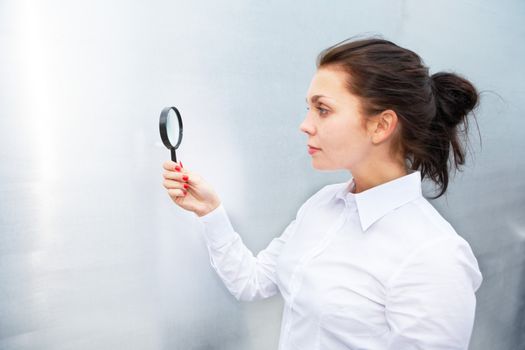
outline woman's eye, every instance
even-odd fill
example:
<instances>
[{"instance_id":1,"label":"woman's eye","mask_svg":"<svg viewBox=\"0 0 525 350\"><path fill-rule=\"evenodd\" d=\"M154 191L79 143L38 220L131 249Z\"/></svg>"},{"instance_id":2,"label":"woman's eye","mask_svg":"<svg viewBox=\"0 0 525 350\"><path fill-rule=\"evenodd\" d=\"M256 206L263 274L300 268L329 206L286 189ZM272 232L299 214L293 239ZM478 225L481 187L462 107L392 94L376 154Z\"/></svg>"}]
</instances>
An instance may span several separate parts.
<instances>
[{"instance_id":1,"label":"woman's eye","mask_svg":"<svg viewBox=\"0 0 525 350\"><path fill-rule=\"evenodd\" d=\"M325 115L328 111L328 110L321 107L316 107L319 112L320 115Z\"/></svg>"},{"instance_id":2,"label":"woman's eye","mask_svg":"<svg viewBox=\"0 0 525 350\"><path fill-rule=\"evenodd\" d=\"M319 112L320 115L324 115L327 114L328 110L321 107L316 107L316 108ZM310 108L308 107L305 109L310 110Z\"/></svg>"}]
</instances>

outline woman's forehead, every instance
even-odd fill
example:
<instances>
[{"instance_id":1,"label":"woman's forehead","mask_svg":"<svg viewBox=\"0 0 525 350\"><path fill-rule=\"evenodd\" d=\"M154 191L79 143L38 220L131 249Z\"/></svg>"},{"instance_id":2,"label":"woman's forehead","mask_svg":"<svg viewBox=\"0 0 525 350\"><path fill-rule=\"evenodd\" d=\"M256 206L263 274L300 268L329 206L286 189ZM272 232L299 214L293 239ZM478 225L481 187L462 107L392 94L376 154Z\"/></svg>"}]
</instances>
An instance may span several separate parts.
<instances>
[{"instance_id":1,"label":"woman's forehead","mask_svg":"<svg viewBox=\"0 0 525 350\"><path fill-rule=\"evenodd\" d=\"M340 103L344 101L348 101L349 99L353 100L356 98L347 90L346 83L346 73L340 70L321 68L316 73L312 79L306 98L307 102L315 103L317 100L336 103Z\"/></svg>"}]
</instances>

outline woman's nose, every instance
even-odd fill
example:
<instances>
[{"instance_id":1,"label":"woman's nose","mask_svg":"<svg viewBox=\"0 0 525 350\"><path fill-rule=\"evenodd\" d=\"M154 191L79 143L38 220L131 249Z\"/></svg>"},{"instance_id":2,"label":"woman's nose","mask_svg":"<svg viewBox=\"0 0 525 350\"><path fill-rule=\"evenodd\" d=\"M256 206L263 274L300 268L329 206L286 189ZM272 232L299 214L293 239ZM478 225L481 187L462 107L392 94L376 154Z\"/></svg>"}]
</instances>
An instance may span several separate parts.
<instances>
[{"instance_id":1,"label":"woman's nose","mask_svg":"<svg viewBox=\"0 0 525 350\"><path fill-rule=\"evenodd\" d=\"M308 117L303 120L303 121L300 125L299 129L301 129L299 130L308 134L313 134L314 130L314 128L308 120Z\"/></svg>"}]
</instances>

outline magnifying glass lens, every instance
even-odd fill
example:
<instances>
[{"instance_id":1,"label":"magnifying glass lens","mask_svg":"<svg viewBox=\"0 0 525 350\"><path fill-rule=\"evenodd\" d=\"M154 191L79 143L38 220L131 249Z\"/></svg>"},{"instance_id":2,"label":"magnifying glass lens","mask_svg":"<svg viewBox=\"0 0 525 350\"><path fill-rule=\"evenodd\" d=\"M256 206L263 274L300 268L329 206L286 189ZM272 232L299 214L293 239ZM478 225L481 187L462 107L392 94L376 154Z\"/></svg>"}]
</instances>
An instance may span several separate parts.
<instances>
[{"instance_id":1,"label":"magnifying glass lens","mask_svg":"<svg viewBox=\"0 0 525 350\"><path fill-rule=\"evenodd\" d=\"M176 145L179 139L179 125L176 113L173 109L170 109L167 116L166 121L166 129L168 138L171 145Z\"/></svg>"},{"instance_id":2,"label":"magnifying glass lens","mask_svg":"<svg viewBox=\"0 0 525 350\"><path fill-rule=\"evenodd\" d=\"M182 139L183 133L182 119L178 110L174 107L165 107L162 111L160 116L159 123L159 128L161 139L165 147L170 150L171 156L172 161L177 162L176 151L180 144Z\"/></svg>"}]
</instances>

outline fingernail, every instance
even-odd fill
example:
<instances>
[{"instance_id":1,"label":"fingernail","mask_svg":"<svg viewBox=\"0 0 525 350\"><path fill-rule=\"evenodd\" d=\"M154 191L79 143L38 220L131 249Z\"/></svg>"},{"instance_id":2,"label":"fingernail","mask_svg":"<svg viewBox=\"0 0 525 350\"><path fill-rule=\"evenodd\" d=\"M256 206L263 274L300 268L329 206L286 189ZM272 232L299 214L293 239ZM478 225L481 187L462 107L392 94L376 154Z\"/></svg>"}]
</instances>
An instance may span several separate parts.
<instances>
[{"instance_id":1,"label":"fingernail","mask_svg":"<svg viewBox=\"0 0 525 350\"><path fill-rule=\"evenodd\" d=\"M182 186L186 189L190 187L189 186L188 184L184 184L184 186Z\"/></svg>"},{"instance_id":2,"label":"fingernail","mask_svg":"<svg viewBox=\"0 0 525 350\"><path fill-rule=\"evenodd\" d=\"M188 176L186 175L184 175L183 178L184 181L188 181Z\"/></svg>"},{"instance_id":3,"label":"fingernail","mask_svg":"<svg viewBox=\"0 0 525 350\"><path fill-rule=\"evenodd\" d=\"M183 169L183 165L181 160L180 164L181 162L181 166Z\"/></svg>"},{"instance_id":4,"label":"fingernail","mask_svg":"<svg viewBox=\"0 0 525 350\"><path fill-rule=\"evenodd\" d=\"M187 191L183 190L183 194L186 195L187 193Z\"/></svg>"},{"instance_id":5,"label":"fingernail","mask_svg":"<svg viewBox=\"0 0 525 350\"><path fill-rule=\"evenodd\" d=\"M175 170L180 172L181 169L178 165L177 167L176 165Z\"/></svg>"}]
</instances>

